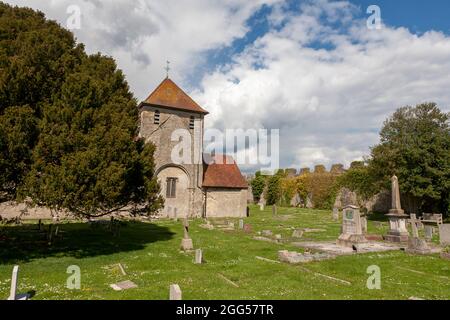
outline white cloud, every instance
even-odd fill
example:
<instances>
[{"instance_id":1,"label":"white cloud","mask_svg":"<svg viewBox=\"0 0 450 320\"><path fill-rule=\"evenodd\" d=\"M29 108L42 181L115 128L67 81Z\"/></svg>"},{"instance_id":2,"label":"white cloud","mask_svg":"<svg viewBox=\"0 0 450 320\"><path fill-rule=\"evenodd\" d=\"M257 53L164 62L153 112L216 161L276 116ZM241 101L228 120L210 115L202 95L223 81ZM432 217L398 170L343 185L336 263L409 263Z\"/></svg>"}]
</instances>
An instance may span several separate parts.
<instances>
[{"instance_id":1,"label":"white cloud","mask_svg":"<svg viewBox=\"0 0 450 320\"><path fill-rule=\"evenodd\" d=\"M135 1L125 0L57 0L47 1L25 0L8 0L7 3L23 6L28 6L42 11L51 19L57 20L64 27L70 15L65 12L70 5L78 5L82 11L81 28L73 31L79 41L86 44L86 50L91 53L100 52L114 57L125 74L136 96L143 100L165 76L164 68L168 59L172 62L171 78L182 83L197 66L205 64L206 51L230 45L234 39L244 36L247 31L246 20L259 8L266 3L270 4L279 0L258 0L254 1L240 0L217 1L203 0L188 1L168 0L139 0Z\"/></svg>"},{"instance_id":2,"label":"white cloud","mask_svg":"<svg viewBox=\"0 0 450 320\"><path fill-rule=\"evenodd\" d=\"M378 132L385 118L398 107L428 101L436 101L445 110L449 110L450 94L450 37L438 32L429 32L419 36L411 33L407 29L384 26L381 30L367 30L365 19L357 19L358 8L345 1L317 0L300 4L301 11L292 12L282 0L236 0L222 1L200 0L193 1L65 0L40 1L26 0L11 0L7 3L29 6L41 10L64 26L68 17L66 10L69 5L79 5L82 13L81 30L73 30L78 39L85 44L88 52L100 52L113 56L124 71L137 98L142 99L163 79L165 60L171 60L173 68L170 76L186 88L193 86L185 81L197 68L207 64L208 52L229 46L236 39L241 38L249 31L246 23L250 16L265 3L274 6L269 19L270 30L245 48L243 52L231 57L233 63L219 66L213 73L203 75L200 88L193 90L192 95L211 114L206 118L208 127L227 128L280 128L281 166L303 167L321 163L328 165L339 162L347 164L367 154L370 146L378 142ZM320 43L325 44L326 49L319 49L313 44Z\"/></svg>"},{"instance_id":3,"label":"white cloud","mask_svg":"<svg viewBox=\"0 0 450 320\"><path fill-rule=\"evenodd\" d=\"M280 5L271 18L272 23L282 27L273 29L250 46L241 55L234 57L232 64L205 76L202 82L202 89L195 92L195 98L210 112L210 125L217 127L256 127L279 128L281 136L281 162L283 166L302 167L321 163L328 165L339 162L347 165L354 160L359 160L369 153L369 147L378 142L378 131L384 121L397 107L435 100L445 110L449 110L450 96L450 37L438 32L429 32L419 36L412 34L405 28L392 28L385 26L380 30L367 30L366 20L355 19L355 7L346 2L317 1L312 4L303 5L303 11L299 13L285 12ZM320 49L312 44L318 40L328 44L328 50ZM336 27L336 20L341 17L342 21Z\"/></svg>"}]
</instances>

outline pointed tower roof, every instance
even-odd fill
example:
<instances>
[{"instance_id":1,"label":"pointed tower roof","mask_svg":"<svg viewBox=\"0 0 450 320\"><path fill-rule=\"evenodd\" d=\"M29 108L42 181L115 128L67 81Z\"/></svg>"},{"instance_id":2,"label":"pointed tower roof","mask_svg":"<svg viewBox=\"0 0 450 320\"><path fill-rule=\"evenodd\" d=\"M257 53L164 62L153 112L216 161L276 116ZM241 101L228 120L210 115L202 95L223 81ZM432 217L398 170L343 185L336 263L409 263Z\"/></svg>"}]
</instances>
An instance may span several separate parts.
<instances>
[{"instance_id":1,"label":"pointed tower roof","mask_svg":"<svg viewBox=\"0 0 450 320\"><path fill-rule=\"evenodd\" d=\"M141 105L149 105L160 106L172 109L198 113L204 114L208 114L208 112L202 108L179 87L170 79L166 77L161 83L148 97Z\"/></svg>"}]
</instances>

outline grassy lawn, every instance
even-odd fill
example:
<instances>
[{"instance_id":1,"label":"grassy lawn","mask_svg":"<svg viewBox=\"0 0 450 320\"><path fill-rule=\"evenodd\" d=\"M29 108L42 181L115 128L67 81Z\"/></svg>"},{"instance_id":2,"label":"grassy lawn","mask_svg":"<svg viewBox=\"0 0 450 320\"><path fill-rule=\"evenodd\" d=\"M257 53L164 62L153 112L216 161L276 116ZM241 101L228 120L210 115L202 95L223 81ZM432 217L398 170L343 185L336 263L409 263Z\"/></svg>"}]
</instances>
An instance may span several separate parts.
<instances>
[{"instance_id":1,"label":"grassy lawn","mask_svg":"<svg viewBox=\"0 0 450 320\"><path fill-rule=\"evenodd\" d=\"M104 229L92 229L89 225L80 223L66 223L59 226L65 236L49 247L37 231L36 223L18 227L1 227L9 240L0 240L0 299L6 299L9 294L11 272L14 264L20 264L19 293L35 291L34 299L168 299L169 284L178 283L183 291L183 299L407 299L412 296L427 299L450 299L450 261L440 259L438 255L428 256L412 256L400 251L338 257L337 259L294 266L259 260L256 256L277 260L277 250L301 250L287 243L280 244L254 240L256 232L267 229L286 237L290 237L294 228L312 228L325 230L321 232L304 233L302 241L336 240L340 232L340 224L331 220L331 212L325 211L291 208L278 208L278 216L272 217L271 206L262 212L253 205L250 217L244 221L252 226L252 234L237 230L238 221L234 219L236 231L208 230L199 227L203 220L190 221L190 234L196 248L202 248L206 263L199 265L193 264L194 253L181 253L179 248L183 232L182 223L163 219L155 223L129 222L122 228L120 237L115 237ZM367 267L377 264L381 269L381 290L366 289ZM66 289L67 269L71 264L81 267L81 290ZM117 292L108 285L129 279L137 284L138 288ZM374 221L369 219L368 226L370 234L383 234L387 230L374 227ZM128 274L123 276L115 265L120 262ZM317 273L350 282L351 285L322 276ZM222 278L219 273L239 286L234 286Z\"/></svg>"}]
</instances>

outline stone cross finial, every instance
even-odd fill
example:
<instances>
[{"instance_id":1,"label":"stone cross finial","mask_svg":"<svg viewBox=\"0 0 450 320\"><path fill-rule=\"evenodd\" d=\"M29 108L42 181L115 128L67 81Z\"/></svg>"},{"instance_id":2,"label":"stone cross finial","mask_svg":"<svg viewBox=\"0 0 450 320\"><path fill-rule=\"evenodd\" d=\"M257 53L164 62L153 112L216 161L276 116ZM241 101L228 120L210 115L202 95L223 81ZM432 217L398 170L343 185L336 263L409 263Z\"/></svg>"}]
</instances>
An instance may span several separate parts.
<instances>
[{"instance_id":1,"label":"stone cross finial","mask_svg":"<svg viewBox=\"0 0 450 320\"><path fill-rule=\"evenodd\" d=\"M170 66L170 61L166 61L166 68L165 66L166 74L166 78L169 78L169 73L170 69L169 64Z\"/></svg>"},{"instance_id":2,"label":"stone cross finial","mask_svg":"<svg viewBox=\"0 0 450 320\"><path fill-rule=\"evenodd\" d=\"M410 214L410 218L412 230L412 237L414 238L418 238L419 236L416 221L416 214Z\"/></svg>"}]
</instances>

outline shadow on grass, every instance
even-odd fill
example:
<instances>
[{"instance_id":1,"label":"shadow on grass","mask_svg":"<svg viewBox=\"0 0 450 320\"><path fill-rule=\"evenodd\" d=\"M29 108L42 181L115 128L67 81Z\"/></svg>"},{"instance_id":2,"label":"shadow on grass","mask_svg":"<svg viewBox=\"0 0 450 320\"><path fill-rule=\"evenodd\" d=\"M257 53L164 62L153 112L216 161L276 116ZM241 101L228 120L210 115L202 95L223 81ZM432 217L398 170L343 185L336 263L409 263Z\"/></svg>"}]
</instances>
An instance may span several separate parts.
<instances>
[{"instance_id":1,"label":"shadow on grass","mask_svg":"<svg viewBox=\"0 0 450 320\"><path fill-rule=\"evenodd\" d=\"M115 236L106 228L94 228L86 223L69 223L59 224L59 235L53 239L51 246L47 239L49 225L43 225L43 232L38 230L37 224L32 224L16 226L0 226L0 263L9 263L29 261L36 259L48 257L70 257L81 258L98 256L143 249L148 244L160 241L166 241L172 239L175 234L167 228L153 224L138 222L128 222L120 228L120 236ZM56 225L52 225L54 231Z\"/></svg>"}]
</instances>

